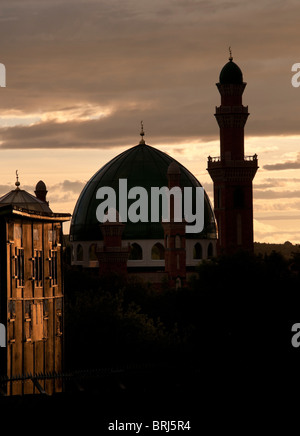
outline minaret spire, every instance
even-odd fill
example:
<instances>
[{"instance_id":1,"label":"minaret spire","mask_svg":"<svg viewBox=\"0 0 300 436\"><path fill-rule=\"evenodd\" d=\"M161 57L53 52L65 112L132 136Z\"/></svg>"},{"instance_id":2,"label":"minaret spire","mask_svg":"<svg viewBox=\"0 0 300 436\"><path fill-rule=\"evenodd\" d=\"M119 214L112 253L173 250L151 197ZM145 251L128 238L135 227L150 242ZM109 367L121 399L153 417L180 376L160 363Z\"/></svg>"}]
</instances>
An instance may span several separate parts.
<instances>
[{"instance_id":1,"label":"minaret spire","mask_svg":"<svg viewBox=\"0 0 300 436\"><path fill-rule=\"evenodd\" d=\"M20 183L19 181L18 170L16 170L16 179L15 186L16 184L16 189L19 189Z\"/></svg>"},{"instance_id":2,"label":"minaret spire","mask_svg":"<svg viewBox=\"0 0 300 436\"><path fill-rule=\"evenodd\" d=\"M141 129L140 133L141 139L139 144L145 144L144 138L143 138L145 134L144 131L143 121L141 121Z\"/></svg>"}]
</instances>

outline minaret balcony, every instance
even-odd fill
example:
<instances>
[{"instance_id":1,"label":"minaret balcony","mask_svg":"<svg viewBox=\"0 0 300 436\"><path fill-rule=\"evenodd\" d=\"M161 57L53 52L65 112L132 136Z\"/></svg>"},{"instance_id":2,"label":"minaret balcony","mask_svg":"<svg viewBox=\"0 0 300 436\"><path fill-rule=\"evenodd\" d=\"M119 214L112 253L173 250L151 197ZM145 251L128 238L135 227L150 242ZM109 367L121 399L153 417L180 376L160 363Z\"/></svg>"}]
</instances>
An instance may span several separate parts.
<instances>
[{"instance_id":1,"label":"minaret balcony","mask_svg":"<svg viewBox=\"0 0 300 436\"><path fill-rule=\"evenodd\" d=\"M258 168L258 161L256 154L252 156L244 156L244 160L226 160L219 157L213 157L209 156L208 159L207 169L214 181L219 180L245 180L247 179L252 180Z\"/></svg>"},{"instance_id":2,"label":"minaret balcony","mask_svg":"<svg viewBox=\"0 0 300 436\"><path fill-rule=\"evenodd\" d=\"M221 106L216 108L215 117L217 121L220 128L244 128L246 122L249 115L248 111L248 107L240 106Z\"/></svg>"},{"instance_id":3,"label":"minaret balcony","mask_svg":"<svg viewBox=\"0 0 300 436\"><path fill-rule=\"evenodd\" d=\"M226 106L222 105L218 107L216 107L216 114L226 114L230 113L231 114L240 113L244 113L248 114L248 106L239 105L233 106Z\"/></svg>"},{"instance_id":4,"label":"minaret balcony","mask_svg":"<svg viewBox=\"0 0 300 436\"><path fill-rule=\"evenodd\" d=\"M209 156L208 159L208 168L227 167L253 167L257 166L258 159L257 158L257 154L252 155L244 156L244 160L226 160L221 158L220 156L214 157Z\"/></svg>"}]
</instances>

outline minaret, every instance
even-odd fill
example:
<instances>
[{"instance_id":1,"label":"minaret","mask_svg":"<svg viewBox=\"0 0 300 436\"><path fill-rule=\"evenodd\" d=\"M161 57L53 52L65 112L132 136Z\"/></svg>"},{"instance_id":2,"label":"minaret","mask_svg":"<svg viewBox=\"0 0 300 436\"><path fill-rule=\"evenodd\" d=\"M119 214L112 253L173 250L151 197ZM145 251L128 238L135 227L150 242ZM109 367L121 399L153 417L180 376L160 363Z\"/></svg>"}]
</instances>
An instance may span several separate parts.
<instances>
[{"instance_id":1,"label":"minaret","mask_svg":"<svg viewBox=\"0 0 300 436\"><path fill-rule=\"evenodd\" d=\"M101 231L103 236L103 247L97 247L96 253L99 261L99 270L100 276L104 276L108 274L115 273L125 277L127 274L127 262L129 254L129 246L122 246L122 235L125 225L121 220L118 211L110 209L107 213L107 220L103 223L100 224Z\"/></svg>"},{"instance_id":2,"label":"minaret","mask_svg":"<svg viewBox=\"0 0 300 436\"><path fill-rule=\"evenodd\" d=\"M222 68L217 86L221 96L221 105L217 107L215 115L220 131L220 157L208 157L208 171L214 183L214 210L218 227L218 239L217 248L218 254L230 254L241 250L253 252L253 210L252 181L258 168L257 155L251 156L244 156L244 127L249 116L248 107L242 105L242 97L246 84L243 80L242 70L233 62L232 54L230 49L229 62Z\"/></svg>"},{"instance_id":3,"label":"minaret","mask_svg":"<svg viewBox=\"0 0 300 436\"><path fill-rule=\"evenodd\" d=\"M46 198L48 191L47 191L45 183L41 180L37 183L36 187L35 192L36 197L40 200L44 202L48 205L49 205L49 203L46 199Z\"/></svg>"},{"instance_id":4,"label":"minaret","mask_svg":"<svg viewBox=\"0 0 300 436\"><path fill-rule=\"evenodd\" d=\"M177 288L183 286L186 280L186 249L185 230L186 224L184 219L180 222L174 221L175 211L174 197L171 194L170 199L170 216L168 222L163 222L165 245L165 272L167 273L170 286L173 286ZM167 171L168 183L168 187L170 190L174 187L180 187L180 180L181 174L179 165L175 162L172 162L169 166Z\"/></svg>"}]
</instances>

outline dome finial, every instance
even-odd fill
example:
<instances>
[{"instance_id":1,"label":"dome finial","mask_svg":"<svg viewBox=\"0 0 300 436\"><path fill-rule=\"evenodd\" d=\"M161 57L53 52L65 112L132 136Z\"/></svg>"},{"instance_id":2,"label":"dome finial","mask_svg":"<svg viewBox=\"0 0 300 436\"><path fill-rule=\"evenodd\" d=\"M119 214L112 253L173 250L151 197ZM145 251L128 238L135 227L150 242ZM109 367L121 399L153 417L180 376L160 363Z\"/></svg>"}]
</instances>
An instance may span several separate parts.
<instances>
[{"instance_id":1,"label":"dome finial","mask_svg":"<svg viewBox=\"0 0 300 436\"><path fill-rule=\"evenodd\" d=\"M229 55L229 61L232 61L233 60L231 46L229 46L229 53L230 57Z\"/></svg>"},{"instance_id":2,"label":"dome finial","mask_svg":"<svg viewBox=\"0 0 300 436\"><path fill-rule=\"evenodd\" d=\"M141 121L141 128L140 135L141 137L140 144L145 144L145 142L143 138L145 134L144 131L143 121Z\"/></svg>"},{"instance_id":3,"label":"dome finial","mask_svg":"<svg viewBox=\"0 0 300 436\"><path fill-rule=\"evenodd\" d=\"M17 188L15 189L19 189L20 183L19 181L18 170L16 170L16 180L15 184Z\"/></svg>"}]
</instances>

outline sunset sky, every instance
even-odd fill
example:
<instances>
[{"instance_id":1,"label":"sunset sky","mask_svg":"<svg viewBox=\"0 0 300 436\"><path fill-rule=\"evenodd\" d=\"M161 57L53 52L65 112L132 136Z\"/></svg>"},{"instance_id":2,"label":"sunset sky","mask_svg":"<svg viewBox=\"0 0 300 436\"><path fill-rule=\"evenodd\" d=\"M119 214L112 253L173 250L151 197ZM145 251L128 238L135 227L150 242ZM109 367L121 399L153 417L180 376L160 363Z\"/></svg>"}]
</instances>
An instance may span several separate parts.
<instances>
[{"instance_id":1,"label":"sunset sky","mask_svg":"<svg viewBox=\"0 0 300 436\"><path fill-rule=\"evenodd\" d=\"M0 62L6 66L6 87L0 88L0 154L1 160L0 195L14 188L16 169L19 173L21 188L33 193L35 185L41 178L46 183L51 209L56 212L72 212L82 188L94 173L111 158L139 142L140 120L144 122L146 143L167 152L192 171L205 188L212 201L212 182L206 170L208 156L219 156L219 129L214 116L215 109L220 103L220 96L216 87L221 69L228 60L228 47L231 46L234 60L241 68L247 85L242 102L249 107L250 114L245 129L245 155L258 154L259 170L254 180L254 240L261 242L300 242L300 89L292 86L292 65L300 61L300 0L217 0L28 0L2 0L0 11Z\"/></svg>"}]
</instances>

